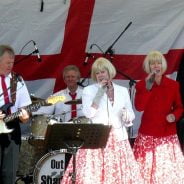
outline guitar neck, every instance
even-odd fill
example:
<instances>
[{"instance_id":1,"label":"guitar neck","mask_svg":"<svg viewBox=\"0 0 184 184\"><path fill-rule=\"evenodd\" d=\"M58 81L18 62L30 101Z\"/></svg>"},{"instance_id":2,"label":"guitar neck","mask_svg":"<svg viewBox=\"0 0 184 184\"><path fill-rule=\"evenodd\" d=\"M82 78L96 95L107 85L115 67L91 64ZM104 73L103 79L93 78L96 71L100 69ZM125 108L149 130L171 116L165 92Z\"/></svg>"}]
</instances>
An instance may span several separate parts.
<instances>
[{"instance_id":1,"label":"guitar neck","mask_svg":"<svg viewBox=\"0 0 184 184\"><path fill-rule=\"evenodd\" d=\"M23 108L26 110L26 111L30 113L37 110L42 106L48 103L44 101L44 100L39 102L38 102L27 106ZM6 123L10 121L14 120L14 119L19 117L21 111L19 109L18 111L9 115L5 117L3 121Z\"/></svg>"}]
</instances>

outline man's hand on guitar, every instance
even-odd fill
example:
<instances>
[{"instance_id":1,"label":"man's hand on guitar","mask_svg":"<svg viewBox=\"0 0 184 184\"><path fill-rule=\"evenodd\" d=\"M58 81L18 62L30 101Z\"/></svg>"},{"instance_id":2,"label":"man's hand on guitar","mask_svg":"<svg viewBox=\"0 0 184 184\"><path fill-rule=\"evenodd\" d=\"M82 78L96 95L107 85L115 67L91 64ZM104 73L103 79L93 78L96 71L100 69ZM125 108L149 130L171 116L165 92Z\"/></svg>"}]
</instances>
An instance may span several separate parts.
<instances>
[{"instance_id":1,"label":"man's hand on guitar","mask_svg":"<svg viewBox=\"0 0 184 184\"><path fill-rule=\"evenodd\" d=\"M5 116L6 115L2 113L4 112L0 111L0 120L4 120L3 119Z\"/></svg>"},{"instance_id":2,"label":"man's hand on guitar","mask_svg":"<svg viewBox=\"0 0 184 184\"><path fill-rule=\"evenodd\" d=\"M29 113L24 109L19 110L21 111L19 117L19 119L22 121L20 122L26 123L27 122L29 118Z\"/></svg>"}]
</instances>

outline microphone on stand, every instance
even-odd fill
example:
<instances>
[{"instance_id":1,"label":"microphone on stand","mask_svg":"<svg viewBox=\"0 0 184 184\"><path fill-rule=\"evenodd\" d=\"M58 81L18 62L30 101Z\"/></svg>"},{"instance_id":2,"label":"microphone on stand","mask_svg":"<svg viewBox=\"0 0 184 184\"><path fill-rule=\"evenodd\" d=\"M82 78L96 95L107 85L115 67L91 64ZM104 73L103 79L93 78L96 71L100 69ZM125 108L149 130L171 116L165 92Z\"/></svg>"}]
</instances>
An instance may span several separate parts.
<instances>
[{"instance_id":1,"label":"microphone on stand","mask_svg":"<svg viewBox=\"0 0 184 184\"><path fill-rule=\"evenodd\" d=\"M88 64L88 60L91 56L93 60L95 58L94 55L93 55L89 52L87 52L86 55L85 62L84 60L83 65L87 65ZM91 50L94 45L98 47L96 44L91 44L90 47L89 51L90 50Z\"/></svg>"},{"instance_id":2,"label":"microphone on stand","mask_svg":"<svg viewBox=\"0 0 184 184\"><path fill-rule=\"evenodd\" d=\"M90 56L91 58L91 54L87 52L86 55L85 62L84 60L83 65L87 65L88 64L88 60Z\"/></svg>"},{"instance_id":3,"label":"microphone on stand","mask_svg":"<svg viewBox=\"0 0 184 184\"><path fill-rule=\"evenodd\" d=\"M38 62L41 62L41 59L39 51L36 45L35 41L32 40L35 48L35 51L33 51L37 54Z\"/></svg>"},{"instance_id":4,"label":"microphone on stand","mask_svg":"<svg viewBox=\"0 0 184 184\"><path fill-rule=\"evenodd\" d=\"M83 65L87 65L88 64L88 60L91 56L93 59L95 58L91 53L87 52L86 55L86 57L83 63ZM82 84L85 82L86 78L83 78L82 81L77 82L78 85L82 87L86 87L86 86ZM100 49L101 49L98 45L94 44L91 44L90 47L90 51L94 45L98 47ZM90 74L89 72L88 76ZM102 52L103 52L103 51L102 50Z\"/></svg>"}]
</instances>

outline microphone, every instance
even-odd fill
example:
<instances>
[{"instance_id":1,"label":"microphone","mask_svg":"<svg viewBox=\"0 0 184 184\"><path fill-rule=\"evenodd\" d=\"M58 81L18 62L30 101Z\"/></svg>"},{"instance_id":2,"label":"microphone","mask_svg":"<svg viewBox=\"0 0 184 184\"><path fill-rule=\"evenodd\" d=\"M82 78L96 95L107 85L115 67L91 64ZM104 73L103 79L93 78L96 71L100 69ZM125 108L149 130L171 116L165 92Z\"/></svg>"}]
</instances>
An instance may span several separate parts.
<instances>
[{"instance_id":1,"label":"microphone","mask_svg":"<svg viewBox=\"0 0 184 184\"><path fill-rule=\"evenodd\" d=\"M152 87L154 83L156 74L160 72L160 70L156 70L154 71L153 72L153 73L150 77L146 82L146 88L147 90L151 90Z\"/></svg>"},{"instance_id":2,"label":"microphone","mask_svg":"<svg viewBox=\"0 0 184 184\"><path fill-rule=\"evenodd\" d=\"M84 63L83 61L83 65L87 65L88 64L88 60L90 56L91 58L91 54L90 53L86 53L86 57Z\"/></svg>"},{"instance_id":3,"label":"microphone","mask_svg":"<svg viewBox=\"0 0 184 184\"><path fill-rule=\"evenodd\" d=\"M99 79L99 84L100 82L101 87L105 89L106 87L106 89L110 89L109 82L110 81L106 78L103 78ZM104 79L105 80L103 84L101 83Z\"/></svg>"},{"instance_id":4,"label":"microphone","mask_svg":"<svg viewBox=\"0 0 184 184\"><path fill-rule=\"evenodd\" d=\"M83 65L87 65L88 64L88 60L91 56L93 60L95 57L94 55L88 52L86 54L85 62L84 60ZM89 49L90 51L93 47L94 46L95 46L104 54L103 50L96 44L91 44Z\"/></svg>"},{"instance_id":5,"label":"microphone","mask_svg":"<svg viewBox=\"0 0 184 184\"><path fill-rule=\"evenodd\" d=\"M44 6L44 2L45 1L41 0L41 3L40 12L43 12Z\"/></svg>"},{"instance_id":6,"label":"microphone","mask_svg":"<svg viewBox=\"0 0 184 184\"><path fill-rule=\"evenodd\" d=\"M153 83L155 79L155 71L148 80L150 83Z\"/></svg>"},{"instance_id":7,"label":"microphone","mask_svg":"<svg viewBox=\"0 0 184 184\"><path fill-rule=\"evenodd\" d=\"M35 47L35 51L33 51L37 54L38 62L41 62L41 59L39 51L36 45L35 41L33 41L34 47Z\"/></svg>"},{"instance_id":8,"label":"microphone","mask_svg":"<svg viewBox=\"0 0 184 184\"><path fill-rule=\"evenodd\" d=\"M125 31L129 28L132 23L133 22L129 22L129 23L124 30Z\"/></svg>"},{"instance_id":9,"label":"microphone","mask_svg":"<svg viewBox=\"0 0 184 184\"><path fill-rule=\"evenodd\" d=\"M91 44L90 47L90 51L92 49L95 44Z\"/></svg>"},{"instance_id":10,"label":"microphone","mask_svg":"<svg viewBox=\"0 0 184 184\"><path fill-rule=\"evenodd\" d=\"M146 81L146 88L147 90L151 90L152 87L155 79L155 73L153 73L150 78Z\"/></svg>"}]
</instances>

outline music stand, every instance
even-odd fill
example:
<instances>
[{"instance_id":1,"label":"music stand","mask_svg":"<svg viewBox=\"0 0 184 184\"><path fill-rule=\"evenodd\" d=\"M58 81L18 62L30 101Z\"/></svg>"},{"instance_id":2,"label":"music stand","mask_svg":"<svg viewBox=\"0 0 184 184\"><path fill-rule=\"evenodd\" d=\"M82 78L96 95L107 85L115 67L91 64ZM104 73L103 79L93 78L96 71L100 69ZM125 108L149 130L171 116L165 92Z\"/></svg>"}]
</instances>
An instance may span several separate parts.
<instances>
[{"instance_id":1,"label":"music stand","mask_svg":"<svg viewBox=\"0 0 184 184\"><path fill-rule=\"evenodd\" d=\"M73 156L73 171L70 175L72 176L72 184L75 184L76 178L76 156L77 150L81 148L86 149L92 149L103 148L107 145L106 144L111 127L112 126L100 124L83 124L63 123L57 123L52 125L48 125L46 135L46 140L45 138L46 144L48 149L57 149L66 148L70 150Z\"/></svg>"}]
</instances>

